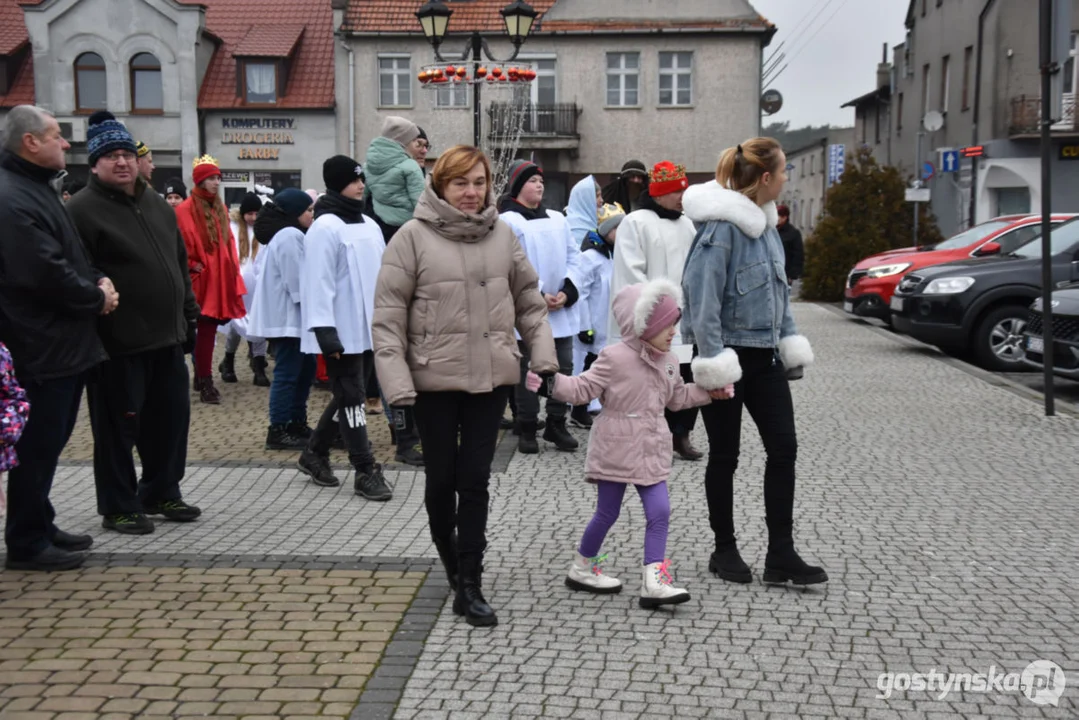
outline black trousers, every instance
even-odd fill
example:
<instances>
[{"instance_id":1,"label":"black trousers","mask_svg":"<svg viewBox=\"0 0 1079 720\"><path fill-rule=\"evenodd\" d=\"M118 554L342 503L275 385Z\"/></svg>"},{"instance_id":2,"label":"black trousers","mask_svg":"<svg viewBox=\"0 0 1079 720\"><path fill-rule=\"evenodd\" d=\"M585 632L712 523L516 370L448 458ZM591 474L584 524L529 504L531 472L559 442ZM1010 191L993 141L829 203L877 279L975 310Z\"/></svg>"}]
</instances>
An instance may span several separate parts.
<instances>
[{"instance_id":1,"label":"black trousers","mask_svg":"<svg viewBox=\"0 0 1079 720\"><path fill-rule=\"evenodd\" d=\"M5 541L9 558L16 560L28 560L47 548L56 534L55 511L49 498L57 463L76 423L85 378L83 374L42 381L20 381L31 407L31 414L15 447L20 464L9 471L7 479L8 503L5 531Z\"/></svg>"},{"instance_id":2,"label":"black trousers","mask_svg":"<svg viewBox=\"0 0 1079 720\"><path fill-rule=\"evenodd\" d=\"M500 420L504 413L508 396L512 387L498 387L491 393L473 394L462 392L420 392L416 399L415 414L423 447L426 476L425 501L432 538L447 539L457 530L459 556L482 556L485 549L489 499L488 485L497 441Z\"/></svg>"},{"instance_id":3,"label":"black trousers","mask_svg":"<svg viewBox=\"0 0 1079 720\"><path fill-rule=\"evenodd\" d=\"M343 355L339 358L324 356L332 394L332 398L319 420L309 441L309 448L318 455L327 456L339 431L344 439L350 462L359 471L367 473L375 464L366 429L367 422L365 410L366 392L366 383L373 369L372 353Z\"/></svg>"},{"instance_id":4,"label":"black trousers","mask_svg":"<svg viewBox=\"0 0 1079 720\"><path fill-rule=\"evenodd\" d=\"M764 479L764 497L770 545L791 540L792 532L797 442L792 399L784 368L773 349L735 347L744 376L735 386L735 398L728 400L716 400L701 409L710 444L705 479L710 522L719 550L735 545L733 513L733 478L738 465L742 410L743 406L748 410L760 434L767 455Z\"/></svg>"},{"instance_id":5,"label":"black trousers","mask_svg":"<svg viewBox=\"0 0 1079 720\"><path fill-rule=\"evenodd\" d=\"M515 389L516 416L519 421L537 421L540 407L539 396L527 388L525 383L530 361L530 353L524 342L517 342L521 355L521 377ZM569 376L573 375L573 337L555 338L555 347L560 373ZM564 421L568 410L568 404L549 398L546 405L546 416L549 421Z\"/></svg>"},{"instance_id":6,"label":"black trousers","mask_svg":"<svg viewBox=\"0 0 1079 720\"><path fill-rule=\"evenodd\" d=\"M175 346L111 359L103 363L89 381L87 391L94 445L94 471L99 515L141 513L143 507L181 498L180 482L185 472L190 416L189 377L181 347ZM137 477L132 451L137 448L142 466L142 478Z\"/></svg>"},{"instance_id":7,"label":"black trousers","mask_svg":"<svg viewBox=\"0 0 1079 720\"><path fill-rule=\"evenodd\" d=\"M688 436L694 428L700 408L694 407L678 411L665 410L665 416L672 435L677 436ZM688 383L694 382L690 363L680 364L680 373L683 380Z\"/></svg>"}]
</instances>

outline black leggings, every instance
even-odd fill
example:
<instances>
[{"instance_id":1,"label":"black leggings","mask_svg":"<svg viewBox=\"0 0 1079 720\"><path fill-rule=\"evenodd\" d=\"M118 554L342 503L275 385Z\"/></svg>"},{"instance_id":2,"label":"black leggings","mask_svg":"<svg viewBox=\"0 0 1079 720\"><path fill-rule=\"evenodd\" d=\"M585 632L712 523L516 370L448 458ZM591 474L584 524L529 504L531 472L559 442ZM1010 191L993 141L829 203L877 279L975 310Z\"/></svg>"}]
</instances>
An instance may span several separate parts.
<instances>
[{"instance_id":1,"label":"black leggings","mask_svg":"<svg viewBox=\"0 0 1079 720\"><path fill-rule=\"evenodd\" d=\"M705 482L710 521L718 551L736 544L733 514L733 481L739 458L742 408L747 408L758 429L767 455L764 478L764 495L770 546L791 539L797 451L797 444L792 399L784 368L773 349L735 347L743 373L742 379L735 384L735 398L728 400L717 400L702 408L702 416L710 443Z\"/></svg>"},{"instance_id":2,"label":"black leggings","mask_svg":"<svg viewBox=\"0 0 1079 720\"><path fill-rule=\"evenodd\" d=\"M500 387L489 393L472 394L458 391L417 393L415 415L423 448L426 475L425 502L432 537L440 541L446 540L457 530L459 556L481 557L486 547L486 530L489 501L488 485L498 437L499 426L511 387Z\"/></svg>"}]
</instances>

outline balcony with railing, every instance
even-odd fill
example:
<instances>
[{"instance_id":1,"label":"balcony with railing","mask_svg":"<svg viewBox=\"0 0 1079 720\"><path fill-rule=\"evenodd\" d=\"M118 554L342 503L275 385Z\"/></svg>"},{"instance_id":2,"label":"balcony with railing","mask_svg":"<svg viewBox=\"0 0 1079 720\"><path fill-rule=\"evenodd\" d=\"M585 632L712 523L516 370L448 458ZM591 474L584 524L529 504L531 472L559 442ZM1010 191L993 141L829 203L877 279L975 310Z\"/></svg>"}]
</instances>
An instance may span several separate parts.
<instances>
[{"instance_id":1,"label":"balcony with railing","mask_svg":"<svg viewBox=\"0 0 1079 720\"><path fill-rule=\"evenodd\" d=\"M520 105L508 103L493 103L488 109L490 139L496 143L513 136L513 126L519 122L521 129L520 148L558 150L576 150L580 143L577 122L581 110L575 103L531 104Z\"/></svg>"},{"instance_id":2,"label":"balcony with railing","mask_svg":"<svg viewBox=\"0 0 1079 720\"><path fill-rule=\"evenodd\" d=\"M1030 96L1022 95L1012 98L1008 122L1008 133L1011 138L1032 138L1040 136L1041 128L1041 96ZM1051 132L1055 135L1079 135L1079 128L1076 124L1075 102L1076 98L1075 93L1063 93L1059 115L1061 116L1051 127Z\"/></svg>"}]
</instances>

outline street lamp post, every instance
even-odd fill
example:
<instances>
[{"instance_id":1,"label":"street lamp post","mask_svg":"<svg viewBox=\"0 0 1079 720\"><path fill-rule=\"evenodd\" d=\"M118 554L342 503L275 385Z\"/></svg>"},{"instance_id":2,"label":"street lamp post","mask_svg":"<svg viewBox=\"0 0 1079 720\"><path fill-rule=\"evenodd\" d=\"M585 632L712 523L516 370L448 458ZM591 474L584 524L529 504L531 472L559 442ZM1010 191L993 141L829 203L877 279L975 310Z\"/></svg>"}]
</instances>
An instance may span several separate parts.
<instances>
[{"instance_id":1,"label":"street lamp post","mask_svg":"<svg viewBox=\"0 0 1079 720\"><path fill-rule=\"evenodd\" d=\"M513 55L502 60L493 56L486 41L478 31L472 32L468 43L460 55L460 61L471 61L473 65L473 78L478 78L477 72L484 56L491 62L505 63L513 60L518 56L521 46L528 36L538 14L528 3L521 0L514 0L500 10L509 37L514 47ZM426 38L433 48L436 59L440 62L452 61L440 54L439 49L448 29L449 19L453 12L442 0L428 0L416 13ZM474 145L480 147L482 122L481 109L481 82L473 81L473 119Z\"/></svg>"}]
</instances>

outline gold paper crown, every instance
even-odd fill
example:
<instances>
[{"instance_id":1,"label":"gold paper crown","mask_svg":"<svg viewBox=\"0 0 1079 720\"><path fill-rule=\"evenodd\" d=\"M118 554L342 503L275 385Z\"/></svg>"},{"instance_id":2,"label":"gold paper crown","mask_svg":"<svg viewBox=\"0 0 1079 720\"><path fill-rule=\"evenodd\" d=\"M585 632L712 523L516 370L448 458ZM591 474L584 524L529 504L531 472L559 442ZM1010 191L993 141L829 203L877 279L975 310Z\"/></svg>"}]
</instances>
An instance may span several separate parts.
<instances>
[{"instance_id":1,"label":"gold paper crown","mask_svg":"<svg viewBox=\"0 0 1079 720\"><path fill-rule=\"evenodd\" d=\"M653 167L649 174L651 182L663 182L675 180L680 180L686 178L686 170L684 165L672 163L668 161L659 163Z\"/></svg>"},{"instance_id":2,"label":"gold paper crown","mask_svg":"<svg viewBox=\"0 0 1079 720\"><path fill-rule=\"evenodd\" d=\"M204 154L202 157L196 158L193 162L193 169L203 165L211 165L215 167L219 167L218 161L208 154Z\"/></svg>"}]
</instances>

